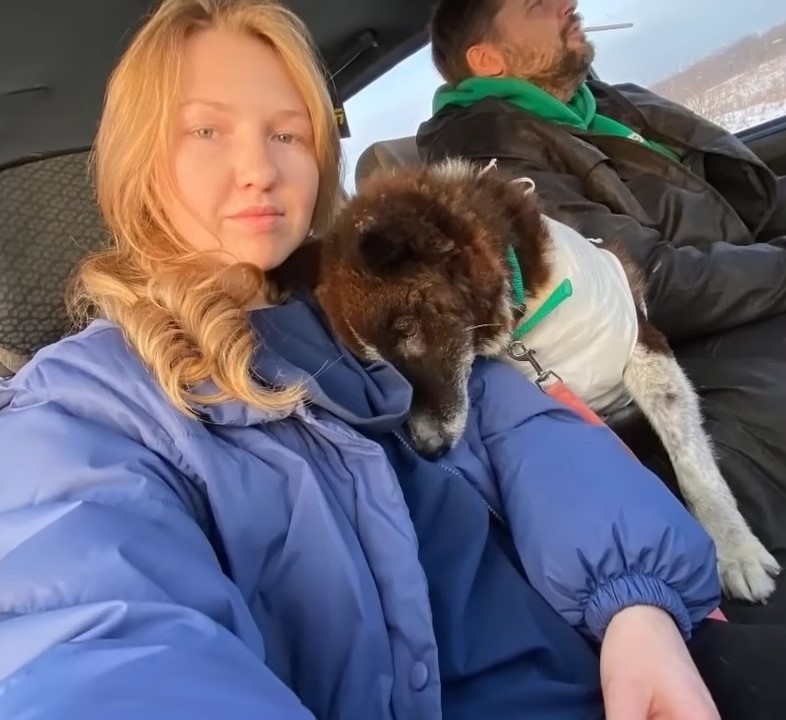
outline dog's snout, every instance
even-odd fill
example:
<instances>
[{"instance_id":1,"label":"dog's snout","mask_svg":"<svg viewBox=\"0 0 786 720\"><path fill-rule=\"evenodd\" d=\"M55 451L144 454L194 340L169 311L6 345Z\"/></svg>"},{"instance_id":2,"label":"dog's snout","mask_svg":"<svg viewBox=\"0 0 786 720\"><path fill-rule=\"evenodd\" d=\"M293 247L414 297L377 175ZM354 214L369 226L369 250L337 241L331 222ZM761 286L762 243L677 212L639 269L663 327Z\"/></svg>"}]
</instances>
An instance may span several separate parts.
<instances>
[{"instance_id":1,"label":"dog's snout","mask_svg":"<svg viewBox=\"0 0 786 720\"><path fill-rule=\"evenodd\" d=\"M413 413L409 423L410 434L417 449L422 455L430 459L438 459L447 453L457 442L463 430L463 424L460 432L455 421L442 422L433 416L423 414Z\"/></svg>"},{"instance_id":2,"label":"dog's snout","mask_svg":"<svg viewBox=\"0 0 786 720\"><path fill-rule=\"evenodd\" d=\"M420 450L421 454L426 458L430 460L438 460L448 453L449 448L447 444L443 444L433 449L429 448L424 448Z\"/></svg>"}]
</instances>

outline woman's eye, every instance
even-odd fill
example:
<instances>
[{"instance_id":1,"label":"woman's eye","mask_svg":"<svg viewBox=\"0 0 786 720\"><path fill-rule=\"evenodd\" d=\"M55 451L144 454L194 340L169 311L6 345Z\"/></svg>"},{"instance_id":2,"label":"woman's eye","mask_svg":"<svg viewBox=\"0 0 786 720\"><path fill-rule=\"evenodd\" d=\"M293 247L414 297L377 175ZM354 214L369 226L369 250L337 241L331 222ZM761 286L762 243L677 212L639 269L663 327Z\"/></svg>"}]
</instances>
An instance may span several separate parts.
<instances>
[{"instance_id":1,"label":"woman's eye","mask_svg":"<svg viewBox=\"0 0 786 720\"><path fill-rule=\"evenodd\" d=\"M214 128L210 127L201 127L193 131L193 133L198 139L209 140L215 137L216 132Z\"/></svg>"},{"instance_id":2,"label":"woman's eye","mask_svg":"<svg viewBox=\"0 0 786 720\"><path fill-rule=\"evenodd\" d=\"M285 144L292 144L296 142L300 141L301 137L293 133L287 132L280 132L282 133L277 133L273 136L275 141Z\"/></svg>"}]
</instances>

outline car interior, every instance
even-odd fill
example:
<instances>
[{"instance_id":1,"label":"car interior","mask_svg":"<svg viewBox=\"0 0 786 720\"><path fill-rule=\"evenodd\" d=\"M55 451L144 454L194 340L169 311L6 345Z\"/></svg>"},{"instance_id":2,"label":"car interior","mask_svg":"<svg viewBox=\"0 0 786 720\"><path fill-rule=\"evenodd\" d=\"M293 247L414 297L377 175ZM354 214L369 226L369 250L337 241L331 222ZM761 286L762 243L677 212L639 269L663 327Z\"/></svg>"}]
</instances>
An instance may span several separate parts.
<instances>
[{"instance_id":1,"label":"car interior","mask_svg":"<svg viewBox=\"0 0 786 720\"><path fill-rule=\"evenodd\" d=\"M35 351L69 333L70 327L63 303L64 290L72 269L83 255L106 241L92 191L88 160L108 74L135 28L155 4L153 0L6 0L0 12L0 330L0 376L16 373ZM288 5L303 18L314 36L327 67L338 111L342 104L426 43L430 2L410 0L289 0ZM419 162L413 136L375 141L361 155L354 172L358 181L375 169ZM612 419L612 425L642 460L663 477L669 464L656 437L643 426L643 420L636 412ZM739 133L744 142L779 174L786 174L786 116Z\"/></svg>"},{"instance_id":2,"label":"car interior","mask_svg":"<svg viewBox=\"0 0 786 720\"><path fill-rule=\"evenodd\" d=\"M149 0L15 0L3 3L0 40L0 246L0 375L16 372L37 349L62 337L70 330L62 299L67 280L78 259L105 240L93 198L88 162L108 74L133 31L156 3ZM367 0L361 4L348 0L295 0L288 4L304 19L314 35L334 87L337 106L425 43L429 5L418 0Z\"/></svg>"}]
</instances>

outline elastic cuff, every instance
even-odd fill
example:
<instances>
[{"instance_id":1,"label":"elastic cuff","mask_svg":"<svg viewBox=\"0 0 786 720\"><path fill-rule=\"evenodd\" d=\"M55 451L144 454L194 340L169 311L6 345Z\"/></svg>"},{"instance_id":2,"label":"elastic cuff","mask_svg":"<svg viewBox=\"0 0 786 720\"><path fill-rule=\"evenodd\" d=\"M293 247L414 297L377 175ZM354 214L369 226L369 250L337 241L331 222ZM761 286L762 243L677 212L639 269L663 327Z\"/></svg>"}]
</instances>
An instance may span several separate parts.
<instances>
[{"instance_id":1,"label":"elastic cuff","mask_svg":"<svg viewBox=\"0 0 786 720\"><path fill-rule=\"evenodd\" d=\"M598 587L587 603L584 613L584 622L590 634L600 642L603 638L607 627L614 615L627 607L638 605L644 605L657 607L669 613L677 625L685 640L691 638L692 624L689 613L679 594L656 576L638 574L618 577Z\"/></svg>"}]
</instances>

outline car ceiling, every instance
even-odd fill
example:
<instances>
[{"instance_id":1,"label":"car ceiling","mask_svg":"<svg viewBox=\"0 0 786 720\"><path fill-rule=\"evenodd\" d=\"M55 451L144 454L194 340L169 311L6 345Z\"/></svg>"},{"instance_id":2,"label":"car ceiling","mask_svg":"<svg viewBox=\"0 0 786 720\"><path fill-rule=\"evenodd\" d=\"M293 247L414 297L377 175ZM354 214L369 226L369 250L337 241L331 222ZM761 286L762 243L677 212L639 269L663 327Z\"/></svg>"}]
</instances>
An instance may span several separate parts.
<instances>
[{"instance_id":1,"label":"car ceiling","mask_svg":"<svg viewBox=\"0 0 786 720\"><path fill-rule=\"evenodd\" d=\"M156 2L149 0L0 0L0 168L39 157L85 148L92 144L108 73L136 27ZM427 0L286 0L288 5L306 22L314 36L335 84L338 97L344 101L424 44L431 2Z\"/></svg>"}]
</instances>

